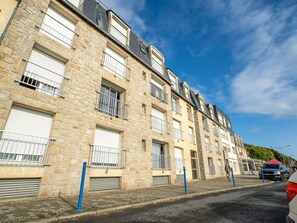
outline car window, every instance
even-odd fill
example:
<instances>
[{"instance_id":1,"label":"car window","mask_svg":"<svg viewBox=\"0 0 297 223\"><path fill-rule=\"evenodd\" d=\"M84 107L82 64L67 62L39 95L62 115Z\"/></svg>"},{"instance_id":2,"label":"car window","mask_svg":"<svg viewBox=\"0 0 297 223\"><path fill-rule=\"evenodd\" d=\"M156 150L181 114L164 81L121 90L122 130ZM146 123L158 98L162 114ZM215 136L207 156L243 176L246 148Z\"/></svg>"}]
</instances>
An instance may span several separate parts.
<instances>
[{"instance_id":1,"label":"car window","mask_svg":"<svg viewBox=\"0 0 297 223\"><path fill-rule=\"evenodd\" d=\"M264 168L273 169L279 169L280 167L280 165L278 164L265 164Z\"/></svg>"}]
</instances>

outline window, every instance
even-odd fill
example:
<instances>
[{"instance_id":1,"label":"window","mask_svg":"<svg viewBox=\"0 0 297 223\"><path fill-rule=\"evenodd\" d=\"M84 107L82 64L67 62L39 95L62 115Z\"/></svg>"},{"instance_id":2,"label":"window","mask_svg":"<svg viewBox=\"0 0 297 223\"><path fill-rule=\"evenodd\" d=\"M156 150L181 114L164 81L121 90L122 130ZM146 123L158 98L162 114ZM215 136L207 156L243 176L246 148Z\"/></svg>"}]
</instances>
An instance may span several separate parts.
<instances>
[{"instance_id":1,"label":"window","mask_svg":"<svg viewBox=\"0 0 297 223\"><path fill-rule=\"evenodd\" d=\"M181 123L179 121L173 120L173 128L174 138L178 140L183 140L183 132L181 130Z\"/></svg>"},{"instance_id":2,"label":"window","mask_svg":"<svg viewBox=\"0 0 297 223\"><path fill-rule=\"evenodd\" d=\"M31 89L36 90L49 95L61 95L61 90L64 77L65 63L37 49L33 49L30 58L27 62L25 70L19 81L21 86L27 87Z\"/></svg>"},{"instance_id":3,"label":"window","mask_svg":"<svg viewBox=\"0 0 297 223\"><path fill-rule=\"evenodd\" d=\"M167 133L168 131L167 123L165 117L165 113L157 109L153 108L152 109L151 119L152 123L152 129L162 133Z\"/></svg>"},{"instance_id":4,"label":"window","mask_svg":"<svg viewBox=\"0 0 297 223\"><path fill-rule=\"evenodd\" d=\"M169 76L172 86L171 86L174 90L178 91L177 84L177 79L169 70Z\"/></svg>"},{"instance_id":5,"label":"window","mask_svg":"<svg viewBox=\"0 0 297 223\"><path fill-rule=\"evenodd\" d=\"M117 76L121 78L129 79L128 73L128 69L125 64L125 58L114 50L108 46L103 54L104 58L103 59L103 64L104 68L111 72Z\"/></svg>"},{"instance_id":6,"label":"window","mask_svg":"<svg viewBox=\"0 0 297 223\"><path fill-rule=\"evenodd\" d=\"M235 147L232 147L232 150L233 154L237 154L236 149Z\"/></svg>"},{"instance_id":7,"label":"window","mask_svg":"<svg viewBox=\"0 0 297 223\"><path fill-rule=\"evenodd\" d=\"M11 18L18 3L18 1L14 0L4 0L6 1L1 1L0 18L0 38L1 38L6 28L8 27L9 21Z\"/></svg>"},{"instance_id":8,"label":"window","mask_svg":"<svg viewBox=\"0 0 297 223\"><path fill-rule=\"evenodd\" d=\"M163 86L158 82L153 79L151 81L151 94L163 102L167 103L168 99L167 101L167 94L164 90L164 86Z\"/></svg>"},{"instance_id":9,"label":"window","mask_svg":"<svg viewBox=\"0 0 297 223\"><path fill-rule=\"evenodd\" d=\"M206 118L204 117L202 117L203 127L203 129L209 132L209 126Z\"/></svg>"},{"instance_id":10,"label":"window","mask_svg":"<svg viewBox=\"0 0 297 223\"><path fill-rule=\"evenodd\" d=\"M122 167L122 154L123 154L121 149L120 146L121 141L120 132L115 131L98 127L95 130L94 141L94 145L92 145L92 166L98 167L102 167L117 168Z\"/></svg>"},{"instance_id":11,"label":"window","mask_svg":"<svg viewBox=\"0 0 297 223\"><path fill-rule=\"evenodd\" d=\"M180 111L182 111L181 106L179 104L179 99L176 97L172 97L172 110L177 113L179 114L183 113Z\"/></svg>"},{"instance_id":12,"label":"window","mask_svg":"<svg viewBox=\"0 0 297 223\"><path fill-rule=\"evenodd\" d=\"M194 135L194 131L192 127L189 127L189 131L190 143L195 145L196 143L195 136Z\"/></svg>"},{"instance_id":13,"label":"window","mask_svg":"<svg viewBox=\"0 0 297 223\"><path fill-rule=\"evenodd\" d=\"M105 84L102 84L99 95L98 107L97 107L99 111L108 115L119 118L126 119L127 117L127 106L123 101L123 92L119 90Z\"/></svg>"},{"instance_id":14,"label":"window","mask_svg":"<svg viewBox=\"0 0 297 223\"><path fill-rule=\"evenodd\" d=\"M143 80L146 80L146 71L145 73L143 70L142 75Z\"/></svg>"},{"instance_id":15,"label":"window","mask_svg":"<svg viewBox=\"0 0 297 223\"><path fill-rule=\"evenodd\" d=\"M215 175L216 174L215 169L214 163L213 162L213 158L209 157L208 156L208 160L209 174L211 175Z\"/></svg>"},{"instance_id":16,"label":"window","mask_svg":"<svg viewBox=\"0 0 297 223\"><path fill-rule=\"evenodd\" d=\"M183 153L182 149L175 147L175 152L176 168L176 173L179 174L183 172Z\"/></svg>"},{"instance_id":17,"label":"window","mask_svg":"<svg viewBox=\"0 0 297 223\"><path fill-rule=\"evenodd\" d=\"M74 5L74 6L78 8L80 3L80 0L68 0L68 2L69 2Z\"/></svg>"},{"instance_id":18,"label":"window","mask_svg":"<svg viewBox=\"0 0 297 223\"><path fill-rule=\"evenodd\" d=\"M142 150L145 151L146 151L146 140L142 140Z\"/></svg>"},{"instance_id":19,"label":"window","mask_svg":"<svg viewBox=\"0 0 297 223\"><path fill-rule=\"evenodd\" d=\"M210 143L210 138L207 136L205 136L205 143L206 149L207 151L212 152L213 148L212 150L212 145Z\"/></svg>"},{"instance_id":20,"label":"window","mask_svg":"<svg viewBox=\"0 0 297 223\"><path fill-rule=\"evenodd\" d=\"M191 109L188 105L187 108L188 119L189 121L193 121L193 115L191 111Z\"/></svg>"},{"instance_id":21,"label":"window","mask_svg":"<svg viewBox=\"0 0 297 223\"><path fill-rule=\"evenodd\" d=\"M187 99L191 98L189 96L189 91L188 87L185 86L184 90L185 88L185 95Z\"/></svg>"},{"instance_id":22,"label":"window","mask_svg":"<svg viewBox=\"0 0 297 223\"><path fill-rule=\"evenodd\" d=\"M46 152L51 148L49 148L53 140L49 138L52 122L52 115L37 111L17 106L13 106L10 112L4 131L0 130L0 163L31 164L44 164L46 160L45 161Z\"/></svg>"},{"instance_id":23,"label":"window","mask_svg":"<svg viewBox=\"0 0 297 223\"><path fill-rule=\"evenodd\" d=\"M227 120L227 125L230 129L231 128L231 124L229 120Z\"/></svg>"},{"instance_id":24,"label":"window","mask_svg":"<svg viewBox=\"0 0 297 223\"><path fill-rule=\"evenodd\" d=\"M70 20L57 11L50 7L49 7L45 15L41 28L41 32L50 37L54 39L60 43L68 47L72 45L73 38L75 34L74 29L75 31L75 24Z\"/></svg>"},{"instance_id":25,"label":"window","mask_svg":"<svg viewBox=\"0 0 297 223\"><path fill-rule=\"evenodd\" d=\"M114 37L120 42L124 45L128 45L129 41L129 36L130 30L128 26L120 19L117 17L110 11L109 12L109 17L111 22L110 23L110 34Z\"/></svg>"},{"instance_id":26,"label":"window","mask_svg":"<svg viewBox=\"0 0 297 223\"><path fill-rule=\"evenodd\" d=\"M170 156L167 155L167 151L165 151L165 145L157 142L153 142L152 145L152 161L153 169L169 169L170 167Z\"/></svg>"},{"instance_id":27,"label":"window","mask_svg":"<svg viewBox=\"0 0 297 223\"><path fill-rule=\"evenodd\" d=\"M161 74L163 75L164 72L163 67L163 62L160 58L153 54L152 55L151 59L152 65L152 67Z\"/></svg>"},{"instance_id":28,"label":"window","mask_svg":"<svg viewBox=\"0 0 297 223\"><path fill-rule=\"evenodd\" d=\"M223 124L223 119L222 114L218 113L218 117L220 125L221 124Z\"/></svg>"},{"instance_id":29,"label":"window","mask_svg":"<svg viewBox=\"0 0 297 223\"><path fill-rule=\"evenodd\" d=\"M205 111L204 101L201 99L200 100L200 103L201 109L204 113Z\"/></svg>"},{"instance_id":30,"label":"window","mask_svg":"<svg viewBox=\"0 0 297 223\"><path fill-rule=\"evenodd\" d=\"M144 104L142 104L142 113L145 114L146 114L146 105Z\"/></svg>"},{"instance_id":31,"label":"window","mask_svg":"<svg viewBox=\"0 0 297 223\"><path fill-rule=\"evenodd\" d=\"M210 112L211 118L214 118L214 115L213 110L214 109L210 108Z\"/></svg>"}]
</instances>

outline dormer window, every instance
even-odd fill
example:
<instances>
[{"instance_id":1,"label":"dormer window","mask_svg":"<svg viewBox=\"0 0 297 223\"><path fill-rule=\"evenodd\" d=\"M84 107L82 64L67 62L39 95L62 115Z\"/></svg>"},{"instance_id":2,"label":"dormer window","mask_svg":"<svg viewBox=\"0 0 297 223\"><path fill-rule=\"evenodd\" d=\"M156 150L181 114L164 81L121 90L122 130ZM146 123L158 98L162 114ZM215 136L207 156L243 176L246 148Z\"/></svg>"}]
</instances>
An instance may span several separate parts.
<instances>
[{"instance_id":1,"label":"dormer window","mask_svg":"<svg viewBox=\"0 0 297 223\"><path fill-rule=\"evenodd\" d=\"M212 119L214 116L213 110L210 106L210 113Z\"/></svg>"},{"instance_id":2,"label":"dormer window","mask_svg":"<svg viewBox=\"0 0 297 223\"><path fill-rule=\"evenodd\" d=\"M158 72L163 75L164 75L164 59L163 55L155 48L156 47L150 46L149 51L150 49L151 63L152 67Z\"/></svg>"},{"instance_id":3,"label":"dormer window","mask_svg":"<svg viewBox=\"0 0 297 223\"><path fill-rule=\"evenodd\" d=\"M185 95L188 100L189 98L189 91L188 87L185 86L184 91L185 89Z\"/></svg>"},{"instance_id":4,"label":"dormer window","mask_svg":"<svg viewBox=\"0 0 297 223\"><path fill-rule=\"evenodd\" d=\"M124 45L129 45L129 40L130 28L119 18L111 11L109 11L109 31L111 35Z\"/></svg>"},{"instance_id":5,"label":"dormer window","mask_svg":"<svg viewBox=\"0 0 297 223\"><path fill-rule=\"evenodd\" d=\"M223 119L222 114L218 113L218 117L220 125L221 124L223 124Z\"/></svg>"},{"instance_id":6,"label":"dormer window","mask_svg":"<svg viewBox=\"0 0 297 223\"><path fill-rule=\"evenodd\" d=\"M174 90L178 91L177 84L177 79L175 75L171 72L169 70L169 77L172 85L171 86Z\"/></svg>"},{"instance_id":7,"label":"dormer window","mask_svg":"<svg viewBox=\"0 0 297 223\"><path fill-rule=\"evenodd\" d=\"M204 101L201 99L200 98L200 103L201 109L204 113L205 112Z\"/></svg>"}]
</instances>

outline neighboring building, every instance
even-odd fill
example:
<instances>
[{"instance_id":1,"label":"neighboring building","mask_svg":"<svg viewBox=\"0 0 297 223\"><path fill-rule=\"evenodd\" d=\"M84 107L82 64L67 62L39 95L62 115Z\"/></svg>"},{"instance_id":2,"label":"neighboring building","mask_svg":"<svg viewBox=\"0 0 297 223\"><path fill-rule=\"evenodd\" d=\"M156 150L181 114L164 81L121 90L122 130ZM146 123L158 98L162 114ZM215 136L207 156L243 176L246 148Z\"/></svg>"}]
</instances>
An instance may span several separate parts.
<instances>
[{"instance_id":1,"label":"neighboring building","mask_svg":"<svg viewBox=\"0 0 297 223\"><path fill-rule=\"evenodd\" d=\"M4 22L1 26L0 65L0 189L0 199L24 197L52 197L78 194L82 163L87 160L85 191L90 192L114 189L133 189L180 182L182 178L182 165L186 166L188 181L223 176L224 157L222 140L218 135L219 128L226 130L228 134L233 130L220 123L216 113L216 106L206 105L201 96L194 94L186 82L181 83L176 75L166 67L164 56L157 48L146 43L134 34L128 25L112 11L106 9L97 1L64 0L56 1L21 0L9 2ZM227 153L230 163L232 158Z\"/></svg>"}]
</instances>

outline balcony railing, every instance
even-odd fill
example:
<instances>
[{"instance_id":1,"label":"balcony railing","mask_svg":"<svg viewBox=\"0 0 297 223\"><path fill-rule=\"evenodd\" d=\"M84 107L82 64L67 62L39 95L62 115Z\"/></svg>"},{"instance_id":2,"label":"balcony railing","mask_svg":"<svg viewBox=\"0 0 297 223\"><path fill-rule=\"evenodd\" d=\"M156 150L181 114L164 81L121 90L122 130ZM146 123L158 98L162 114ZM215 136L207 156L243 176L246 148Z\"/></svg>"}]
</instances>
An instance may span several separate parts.
<instances>
[{"instance_id":1,"label":"balcony railing","mask_svg":"<svg viewBox=\"0 0 297 223\"><path fill-rule=\"evenodd\" d=\"M112 25L111 24L110 30L110 34L113 36L124 45L127 45L127 36L125 35L121 32L115 27Z\"/></svg>"},{"instance_id":2,"label":"balcony railing","mask_svg":"<svg viewBox=\"0 0 297 223\"><path fill-rule=\"evenodd\" d=\"M216 147L217 154L222 155L222 149L218 147Z\"/></svg>"},{"instance_id":3,"label":"balcony railing","mask_svg":"<svg viewBox=\"0 0 297 223\"><path fill-rule=\"evenodd\" d=\"M193 114L190 112L188 112L188 120L193 122Z\"/></svg>"},{"instance_id":4,"label":"balcony railing","mask_svg":"<svg viewBox=\"0 0 297 223\"><path fill-rule=\"evenodd\" d=\"M205 142L206 150L207 151L212 152L213 150L212 145L209 143Z\"/></svg>"},{"instance_id":5,"label":"balcony railing","mask_svg":"<svg viewBox=\"0 0 297 223\"><path fill-rule=\"evenodd\" d=\"M176 173L183 173L184 160L181 158L175 158L176 162Z\"/></svg>"},{"instance_id":6,"label":"balcony railing","mask_svg":"<svg viewBox=\"0 0 297 223\"><path fill-rule=\"evenodd\" d=\"M167 103L168 101L168 96L166 92L162 89L155 85L156 84L151 83L151 94L157 98L161 101Z\"/></svg>"},{"instance_id":7,"label":"balcony railing","mask_svg":"<svg viewBox=\"0 0 297 223\"><path fill-rule=\"evenodd\" d=\"M173 130L174 138L178 140L183 140L183 131L179 130L181 129L173 128Z\"/></svg>"},{"instance_id":8,"label":"balcony railing","mask_svg":"<svg viewBox=\"0 0 297 223\"><path fill-rule=\"evenodd\" d=\"M172 103L172 110L177 113L181 115L182 113L182 111L181 106L175 103Z\"/></svg>"},{"instance_id":9,"label":"balcony railing","mask_svg":"<svg viewBox=\"0 0 297 223\"><path fill-rule=\"evenodd\" d=\"M128 105L127 105L121 101L115 98L101 92L98 92L98 103L96 109L103 113L117 118L126 119L128 118Z\"/></svg>"},{"instance_id":10,"label":"balcony railing","mask_svg":"<svg viewBox=\"0 0 297 223\"><path fill-rule=\"evenodd\" d=\"M213 129L213 134L218 137L219 137L219 133L217 129Z\"/></svg>"},{"instance_id":11,"label":"balcony railing","mask_svg":"<svg viewBox=\"0 0 297 223\"><path fill-rule=\"evenodd\" d=\"M158 131L162 133L168 133L169 130L168 126L168 122L167 122L164 120L151 115L151 128Z\"/></svg>"},{"instance_id":12,"label":"balcony railing","mask_svg":"<svg viewBox=\"0 0 297 223\"><path fill-rule=\"evenodd\" d=\"M155 169L162 169L169 170L171 168L170 165L170 156L168 155L152 154L152 168Z\"/></svg>"},{"instance_id":13,"label":"balcony railing","mask_svg":"<svg viewBox=\"0 0 297 223\"><path fill-rule=\"evenodd\" d=\"M189 133L190 142L191 144L196 145L196 140L194 135L190 134Z\"/></svg>"},{"instance_id":14,"label":"balcony railing","mask_svg":"<svg viewBox=\"0 0 297 223\"><path fill-rule=\"evenodd\" d=\"M212 175L216 175L216 171L215 166L209 166L209 174Z\"/></svg>"},{"instance_id":15,"label":"balcony railing","mask_svg":"<svg viewBox=\"0 0 297 223\"><path fill-rule=\"evenodd\" d=\"M48 158L48 153L55 139L34 136L9 132L0 129L0 165L27 165L25 166L34 165L43 165L47 164Z\"/></svg>"},{"instance_id":16,"label":"balcony railing","mask_svg":"<svg viewBox=\"0 0 297 223\"><path fill-rule=\"evenodd\" d=\"M21 86L24 86L29 88L49 95L56 96L62 96L62 87L65 79L69 79L62 75L54 72L46 68L34 63L27 61L24 73L23 74L20 78L21 79L16 79L15 81L20 83Z\"/></svg>"},{"instance_id":17,"label":"balcony railing","mask_svg":"<svg viewBox=\"0 0 297 223\"><path fill-rule=\"evenodd\" d=\"M203 129L208 132L209 132L209 125L207 123L203 123Z\"/></svg>"},{"instance_id":18,"label":"balcony railing","mask_svg":"<svg viewBox=\"0 0 297 223\"><path fill-rule=\"evenodd\" d=\"M157 61L152 58L152 67L161 74L164 75L164 71L163 66L158 63Z\"/></svg>"},{"instance_id":19,"label":"balcony railing","mask_svg":"<svg viewBox=\"0 0 297 223\"><path fill-rule=\"evenodd\" d=\"M89 164L90 162L92 167L105 168L125 168L126 162L126 150L123 150L118 148L114 148L96 145L90 145L90 149Z\"/></svg>"},{"instance_id":20,"label":"balcony railing","mask_svg":"<svg viewBox=\"0 0 297 223\"><path fill-rule=\"evenodd\" d=\"M118 76L127 80L129 80L129 75L130 69L123 63L119 61L109 54L105 52L103 52L103 55L102 64L105 68L113 73Z\"/></svg>"},{"instance_id":21,"label":"balcony railing","mask_svg":"<svg viewBox=\"0 0 297 223\"><path fill-rule=\"evenodd\" d=\"M78 35L75 32L63 24L59 21L48 14L44 12L45 16L43 23L40 28L41 32L45 34L59 42L64 45L68 47L72 47L72 42L74 35Z\"/></svg>"}]
</instances>

